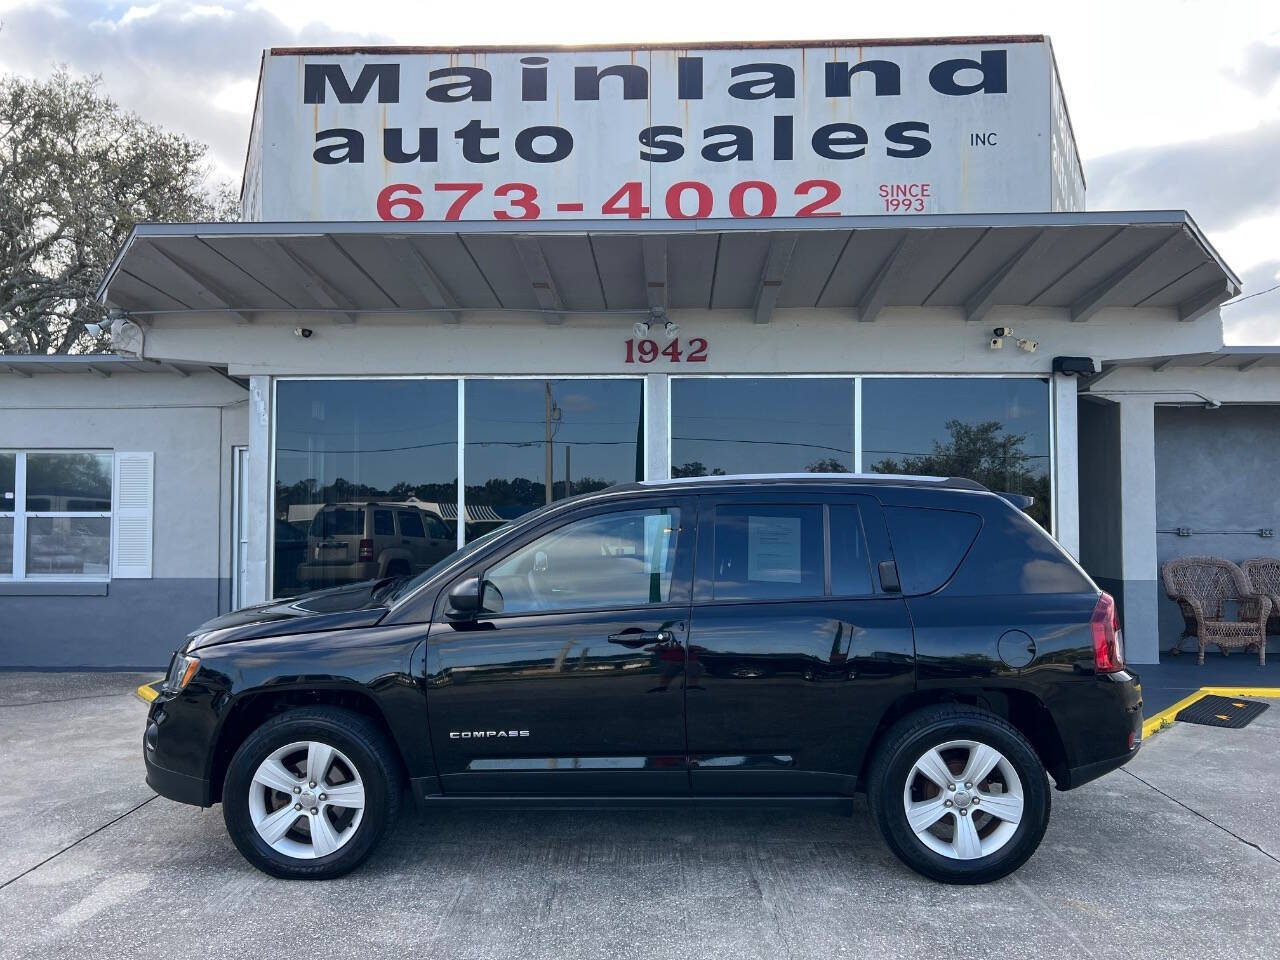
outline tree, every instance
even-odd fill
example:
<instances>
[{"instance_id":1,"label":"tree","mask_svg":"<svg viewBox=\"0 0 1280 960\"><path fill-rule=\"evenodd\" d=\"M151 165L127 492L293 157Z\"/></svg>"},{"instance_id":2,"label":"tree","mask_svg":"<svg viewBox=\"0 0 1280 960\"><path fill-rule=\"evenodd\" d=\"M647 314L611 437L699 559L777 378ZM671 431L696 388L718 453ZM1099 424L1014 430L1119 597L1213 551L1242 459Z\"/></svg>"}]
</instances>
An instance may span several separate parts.
<instances>
[{"instance_id":1,"label":"tree","mask_svg":"<svg viewBox=\"0 0 1280 960\"><path fill-rule=\"evenodd\" d=\"M103 321L106 311L93 299L97 286L134 225L141 221L203 221L235 218L235 200L230 183L212 181L207 146L180 135L166 132L125 111L99 90L100 77L78 78L61 69L45 80L0 75L0 353L57 353L102 351L108 344L87 334L85 323Z\"/></svg>"},{"instance_id":2,"label":"tree","mask_svg":"<svg viewBox=\"0 0 1280 960\"><path fill-rule=\"evenodd\" d=\"M845 463L838 459L831 457L821 459L810 464L806 468L806 472L815 473L844 473L850 471L850 467Z\"/></svg>"},{"instance_id":3,"label":"tree","mask_svg":"<svg viewBox=\"0 0 1280 960\"><path fill-rule=\"evenodd\" d=\"M905 456L901 459L885 458L872 466L872 472L971 478L996 491L1031 494L1036 500L1026 512L1043 525L1048 527L1049 478L1046 471L1035 463L1032 455L1023 450L1026 434L1004 433L1004 424L995 420L968 425L959 419L948 419L944 425L950 438L945 444L934 441L932 453L916 456Z\"/></svg>"}]
</instances>

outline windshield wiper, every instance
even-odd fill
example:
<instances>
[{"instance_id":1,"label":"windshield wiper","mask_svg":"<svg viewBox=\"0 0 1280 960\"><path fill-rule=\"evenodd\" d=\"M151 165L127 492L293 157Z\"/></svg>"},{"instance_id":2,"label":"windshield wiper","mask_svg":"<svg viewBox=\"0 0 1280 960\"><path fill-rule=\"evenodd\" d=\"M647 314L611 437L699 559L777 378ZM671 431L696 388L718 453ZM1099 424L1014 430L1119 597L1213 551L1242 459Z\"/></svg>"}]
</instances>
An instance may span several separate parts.
<instances>
[{"instance_id":1,"label":"windshield wiper","mask_svg":"<svg viewBox=\"0 0 1280 960\"><path fill-rule=\"evenodd\" d=\"M390 589L394 596L394 589L408 578L402 575L396 575L382 578L375 583L371 591L370 598L375 601L380 601L382 595Z\"/></svg>"}]
</instances>

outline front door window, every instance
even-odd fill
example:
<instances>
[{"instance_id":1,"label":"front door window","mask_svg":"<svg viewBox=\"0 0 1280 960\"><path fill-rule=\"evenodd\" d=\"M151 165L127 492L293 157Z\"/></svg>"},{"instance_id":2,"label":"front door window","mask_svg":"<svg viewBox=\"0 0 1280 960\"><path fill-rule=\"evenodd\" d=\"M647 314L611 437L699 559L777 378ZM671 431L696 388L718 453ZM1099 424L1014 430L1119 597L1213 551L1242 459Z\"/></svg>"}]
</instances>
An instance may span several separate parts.
<instances>
[{"instance_id":1,"label":"front door window","mask_svg":"<svg viewBox=\"0 0 1280 960\"><path fill-rule=\"evenodd\" d=\"M505 614L602 608L628 608L669 602L680 520L680 509L663 507L600 515L572 522L524 546L489 570L486 579L502 595L502 609Z\"/></svg>"}]
</instances>

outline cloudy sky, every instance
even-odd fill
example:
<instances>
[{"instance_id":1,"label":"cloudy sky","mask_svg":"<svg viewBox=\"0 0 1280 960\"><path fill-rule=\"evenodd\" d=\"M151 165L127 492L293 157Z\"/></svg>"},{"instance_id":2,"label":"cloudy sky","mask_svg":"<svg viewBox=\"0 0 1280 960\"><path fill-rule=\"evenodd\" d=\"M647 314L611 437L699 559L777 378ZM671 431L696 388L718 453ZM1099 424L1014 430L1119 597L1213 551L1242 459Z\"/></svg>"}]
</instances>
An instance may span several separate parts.
<instances>
[{"instance_id":1,"label":"cloudy sky","mask_svg":"<svg viewBox=\"0 0 1280 960\"><path fill-rule=\"evenodd\" d=\"M0 0L0 69L35 76L63 63L74 71L101 73L108 92L140 116L210 143L216 163L228 178L240 178L261 49L265 46L336 43L465 44L696 41L1047 33L1052 38L1089 186L1090 209L1183 208L1190 210L1252 294L1280 283L1280 2L1265 0L1013 2L962 4L949 0L900 3L656 0L630 5L587 0L486 0L469 3L376 0L281 0L134 4L87 0ZM1280 289L1224 308L1228 343L1280 343Z\"/></svg>"}]
</instances>

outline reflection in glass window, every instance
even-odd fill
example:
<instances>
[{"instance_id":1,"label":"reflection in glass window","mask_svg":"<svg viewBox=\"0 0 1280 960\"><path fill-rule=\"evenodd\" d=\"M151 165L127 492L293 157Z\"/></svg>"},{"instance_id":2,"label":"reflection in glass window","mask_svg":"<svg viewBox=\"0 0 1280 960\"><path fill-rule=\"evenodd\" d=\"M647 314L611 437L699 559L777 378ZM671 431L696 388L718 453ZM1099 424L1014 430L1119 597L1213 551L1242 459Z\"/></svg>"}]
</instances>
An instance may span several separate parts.
<instances>
[{"instance_id":1,"label":"reflection in glass window","mask_svg":"<svg viewBox=\"0 0 1280 960\"><path fill-rule=\"evenodd\" d=\"M817 505L777 506L771 505L718 506L715 516L714 551L714 598L747 600L798 597L821 597L824 593L824 554L822 508Z\"/></svg>"},{"instance_id":2,"label":"reflection in glass window","mask_svg":"<svg viewBox=\"0 0 1280 960\"><path fill-rule=\"evenodd\" d=\"M637 379L514 380L469 380L466 384L465 421L466 531L469 540L548 502L643 478L643 383Z\"/></svg>"},{"instance_id":3,"label":"reflection in glass window","mask_svg":"<svg viewBox=\"0 0 1280 960\"><path fill-rule=\"evenodd\" d=\"M109 517L27 517L26 569L28 576L82 576L100 578L108 578L110 567L110 535L111 521Z\"/></svg>"},{"instance_id":4,"label":"reflection in glass window","mask_svg":"<svg viewBox=\"0 0 1280 960\"><path fill-rule=\"evenodd\" d=\"M0 516L0 576L11 576L13 571L14 516Z\"/></svg>"},{"instance_id":5,"label":"reflection in glass window","mask_svg":"<svg viewBox=\"0 0 1280 960\"><path fill-rule=\"evenodd\" d=\"M456 543L417 538L406 544L377 520L378 508L406 506L443 522L455 516L457 489L457 383L451 380L303 380L278 382L276 404L274 595L278 597L354 581L419 573L454 549Z\"/></svg>"},{"instance_id":6,"label":"reflection in glass window","mask_svg":"<svg viewBox=\"0 0 1280 960\"><path fill-rule=\"evenodd\" d=\"M110 453L33 453L26 456L26 510L34 512L98 512L111 510L111 479L113 458Z\"/></svg>"},{"instance_id":7,"label":"reflection in glass window","mask_svg":"<svg viewBox=\"0 0 1280 960\"><path fill-rule=\"evenodd\" d=\"M853 470L854 406L853 380L841 378L679 378L671 380L671 473L673 477L772 472L845 472Z\"/></svg>"},{"instance_id":8,"label":"reflection in glass window","mask_svg":"<svg viewBox=\"0 0 1280 960\"><path fill-rule=\"evenodd\" d=\"M16 453L10 453L0 452L0 513L11 512L15 509L16 475Z\"/></svg>"},{"instance_id":9,"label":"reflection in glass window","mask_svg":"<svg viewBox=\"0 0 1280 960\"><path fill-rule=\"evenodd\" d=\"M15 498L16 454L0 452L0 576L13 576L13 549Z\"/></svg>"},{"instance_id":10,"label":"reflection in glass window","mask_svg":"<svg viewBox=\"0 0 1280 960\"><path fill-rule=\"evenodd\" d=\"M862 387L863 414L862 427L864 469L871 472L970 477L993 490L1033 495L1036 503L1026 511L1046 529L1051 529L1049 390L1047 380L1024 378L865 378Z\"/></svg>"},{"instance_id":11,"label":"reflection in glass window","mask_svg":"<svg viewBox=\"0 0 1280 960\"><path fill-rule=\"evenodd\" d=\"M622 608L669 602L680 520L678 508L627 511L587 518L566 525L526 545L490 569L485 576L502 596L501 608L506 614L591 608Z\"/></svg>"}]
</instances>

